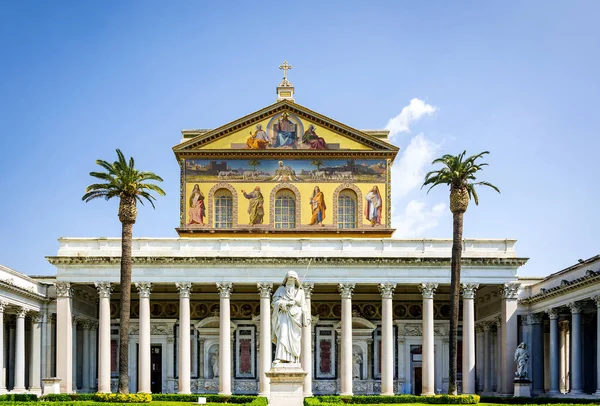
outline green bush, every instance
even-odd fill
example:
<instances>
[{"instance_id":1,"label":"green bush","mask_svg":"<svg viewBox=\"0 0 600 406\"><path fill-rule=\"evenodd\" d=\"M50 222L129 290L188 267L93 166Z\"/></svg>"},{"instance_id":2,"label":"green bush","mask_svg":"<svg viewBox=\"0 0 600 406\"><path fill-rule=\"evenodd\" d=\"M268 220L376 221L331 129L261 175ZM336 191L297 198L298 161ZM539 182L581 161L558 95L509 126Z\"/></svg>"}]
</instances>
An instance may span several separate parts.
<instances>
[{"instance_id":1,"label":"green bush","mask_svg":"<svg viewBox=\"0 0 600 406\"><path fill-rule=\"evenodd\" d=\"M212 394L152 394L152 401L196 402L199 397L205 397L208 403L221 403L244 404L248 404L252 403L258 399L264 399L266 402L266 398L260 398L256 396L238 395L231 395L231 396Z\"/></svg>"},{"instance_id":2,"label":"green bush","mask_svg":"<svg viewBox=\"0 0 600 406\"><path fill-rule=\"evenodd\" d=\"M40 399L41 401L50 402L64 402L74 400L72 397L74 395L64 394L60 393L62 394L51 394L43 395Z\"/></svg>"},{"instance_id":3,"label":"green bush","mask_svg":"<svg viewBox=\"0 0 600 406\"><path fill-rule=\"evenodd\" d=\"M5 395L0 395L0 401L22 402L33 402L38 401L38 398L36 394L3 394Z\"/></svg>"},{"instance_id":4,"label":"green bush","mask_svg":"<svg viewBox=\"0 0 600 406\"><path fill-rule=\"evenodd\" d=\"M122 403L150 403L152 400L152 395L143 393L131 394L107 393L97 393L93 395L93 400L97 402Z\"/></svg>"},{"instance_id":5,"label":"green bush","mask_svg":"<svg viewBox=\"0 0 600 406\"><path fill-rule=\"evenodd\" d=\"M524 404L535 405L554 404L558 405L569 404L600 404L600 400L571 398L566 399L561 397L537 397L533 398L525 397L499 397L487 396L485 397L481 397L481 402L484 403L513 404Z\"/></svg>"},{"instance_id":6,"label":"green bush","mask_svg":"<svg viewBox=\"0 0 600 406\"><path fill-rule=\"evenodd\" d=\"M442 395L424 396L406 395L384 396L319 396L312 398L305 398L304 406L319 406L339 405L340 403L349 404L400 404L415 403L438 404L478 404L481 398L477 395Z\"/></svg>"}]
</instances>

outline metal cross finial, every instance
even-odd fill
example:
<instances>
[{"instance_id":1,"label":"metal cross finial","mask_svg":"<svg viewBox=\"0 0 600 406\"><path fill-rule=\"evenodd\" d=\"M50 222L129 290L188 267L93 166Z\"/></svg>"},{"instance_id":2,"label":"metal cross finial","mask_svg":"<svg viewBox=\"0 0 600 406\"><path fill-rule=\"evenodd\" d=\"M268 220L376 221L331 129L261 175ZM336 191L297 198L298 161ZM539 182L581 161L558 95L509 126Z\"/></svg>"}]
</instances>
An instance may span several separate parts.
<instances>
[{"instance_id":1,"label":"metal cross finial","mask_svg":"<svg viewBox=\"0 0 600 406\"><path fill-rule=\"evenodd\" d=\"M278 69L282 69L284 72L284 79L287 79L287 70L292 69L292 66L287 63L288 62L284 60L284 63L278 67L280 68Z\"/></svg>"}]
</instances>

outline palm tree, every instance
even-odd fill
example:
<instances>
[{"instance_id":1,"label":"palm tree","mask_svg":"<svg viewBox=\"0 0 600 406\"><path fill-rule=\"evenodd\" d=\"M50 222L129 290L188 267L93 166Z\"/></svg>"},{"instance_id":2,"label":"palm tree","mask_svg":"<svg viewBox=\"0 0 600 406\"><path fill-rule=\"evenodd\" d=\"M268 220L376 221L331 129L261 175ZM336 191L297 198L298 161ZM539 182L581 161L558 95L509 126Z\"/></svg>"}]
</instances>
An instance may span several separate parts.
<instances>
[{"instance_id":1,"label":"palm tree","mask_svg":"<svg viewBox=\"0 0 600 406\"><path fill-rule=\"evenodd\" d=\"M122 238L121 243L122 249L120 275L120 338L119 361L119 379L118 392L125 394L129 392L128 359L131 289L132 259L132 229L137 217L137 202L144 203L143 199L149 201L153 208L155 198L151 193L152 191L164 196L165 192L158 186L146 181L162 181L161 177L151 172L140 171L134 168L134 158L130 158L128 164L121 150L117 149L118 160L111 164L103 160L96 160L96 164L102 167L107 172L90 172L91 176L104 182L95 183L88 186L82 200L86 202L99 198L108 200L117 196L120 200L118 215L119 219L122 224Z\"/></svg>"},{"instance_id":2,"label":"palm tree","mask_svg":"<svg viewBox=\"0 0 600 406\"><path fill-rule=\"evenodd\" d=\"M444 184L450 186L450 210L453 215L453 240L452 249L450 295L451 300L450 307L449 355L450 359L449 366L449 394L457 394L457 335L459 303L463 226L463 215L466 211L471 197L478 206L479 200L474 186L482 185L490 187L500 193L497 187L487 182L481 181L475 183L476 175L487 163L475 163L478 159L490 152L486 151L464 159L466 151L465 151L457 156L447 154L433 161L432 166L439 163L445 165L442 169L432 171L426 174L424 182L422 186L431 185L428 192L437 185Z\"/></svg>"},{"instance_id":3,"label":"palm tree","mask_svg":"<svg viewBox=\"0 0 600 406\"><path fill-rule=\"evenodd\" d=\"M252 159L248 161L248 164L253 167L253 171L256 172L256 167L260 165L261 163L262 162L258 159Z\"/></svg>"},{"instance_id":4,"label":"palm tree","mask_svg":"<svg viewBox=\"0 0 600 406\"><path fill-rule=\"evenodd\" d=\"M319 171L321 166L324 165L324 161L319 159L315 159L311 161L311 165L315 166L317 169L317 171Z\"/></svg>"}]
</instances>

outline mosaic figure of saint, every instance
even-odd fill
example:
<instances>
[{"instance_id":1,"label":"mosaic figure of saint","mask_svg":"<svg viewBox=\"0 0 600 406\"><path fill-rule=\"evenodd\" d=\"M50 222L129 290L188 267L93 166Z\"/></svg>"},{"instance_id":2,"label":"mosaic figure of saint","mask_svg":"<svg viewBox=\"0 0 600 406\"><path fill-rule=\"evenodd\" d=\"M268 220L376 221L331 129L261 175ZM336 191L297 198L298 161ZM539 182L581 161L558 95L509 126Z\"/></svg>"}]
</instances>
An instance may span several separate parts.
<instances>
[{"instance_id":1,"label":"mosaic figure of saint","mask_svg":"<svg viewBox=\"0 0 600 406\"><path fill-rule=\"evenodd\" d=\"M243 196L249 200L248 212L250 219L250 225L261 224L263 223L264 211L264 199L259 187L257 185L251 193L247 193L242 189Z\"/></svg>"},{"instance_id":2,"label":"mosaic figure of saint","mask_svg":"<svg viewBox=\"0 0 600 406\"><path fill-rule=\"evenodd\" d=\"M204 200L204 196L200 189L198 184L195 184L189 199L189 220L188 225L198 224L200 225L204 225L205 207Z\"/></svg>"},{"instance_id":3,"label":"mosaic figure of saint","mask_svg":"<svg viewBox=\"0 0 600 406\"><path fill-rule=\"evenodd\" d=\"M302 326L310 326L310 313L307 307L304 290L301 287L297 273L293 271L289 271L273 296L272 303L272 341L276 346L275 355L273 364L284 363L299 363L301 350L301 338Z\"/></svg>"},{"instance_id":4,"label":"mosaic figure of saint","mask_svg":"<svg viewBox=\"0 0 600 406\"><path fill-rule=\"evenodd\" d=\"M309 145L310 149L314 149L321 150L328 149L324 138L320 137L316 134L315 126L311 124L305 132L302 138L302 143Z\"/></svg>"},{"instance_id":5,"label":"mosaic figure of saint","mask_svg":"<svg viewBox=\"0 0 600 406\"><path fill-rule=\"evenodd\" d=\"M325 218L326 207L324 198L324 194L321 192L319 187L315 186L313 193L310 200L312 215L309 225L317 224L323 226L324 226L323 221Z\"/></svg>"},{"instance_id":6,"label":"mosaic figure of saint","mask_svg":"<svg viewBox=\"0 0 600 406\"><path fill-rule=\"evenodd\" d=\"M382 202L381 196L377 186L373 186L373 188L369 191L365 197L366 202L364 210L364 214L366 218L371 222L371 226L379 225L381 224Z\"/></svg>"},{"instance_id":7,"label":"mosaic figure of saint","mask_svg":"<svg viewBox=\"0 0 600 406\"><path fill-rule=\"evenodd\" d=\"M267 133L263 129L261 124L257 124L255 133L250 132L251 136L247 140L247 144L250 149L266 149L267 145L270 143L270 139Z\"/></svg>"},{"instance_id":8,"label":"mosaic figure of saint","mask_svg":"<svg viewBox=\"0 0 600 406\"><path fill-rule=\"evenodd\" d=\"M295 148L297 139L295 126L291 120L288 117L287 113L283 113L279 118L275 128L276 132L276 136L273 141L273 147L283 147L290 146Z\"/></svg>"}]
</instances>

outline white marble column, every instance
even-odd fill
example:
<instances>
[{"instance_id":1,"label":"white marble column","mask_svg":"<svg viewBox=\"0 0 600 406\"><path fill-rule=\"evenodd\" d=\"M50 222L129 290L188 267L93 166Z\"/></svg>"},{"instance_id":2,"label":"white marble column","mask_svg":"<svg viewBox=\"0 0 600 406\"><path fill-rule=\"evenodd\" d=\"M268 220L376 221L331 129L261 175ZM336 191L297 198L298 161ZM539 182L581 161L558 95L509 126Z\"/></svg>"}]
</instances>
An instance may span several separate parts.
<instances>
[{"instance_id":1,"label":"white marble column","mask_svg":"<svg viewBox=\"0 0 600 406\"><path fill-rule=\"evenodd\" d=\"M572 302L567 306L570 308L572 316L571 329L571 339L572 363L570 384L571 386L570 394L583 394L582 385L582 359L581 357L582 353L581 349L582 345L581 332L581 311L582 307L580 302Z\"/></svg>"},{"instance_id":2,"label":"white marble column","mask_svg":"<svg viewBox=\"0 0 600 406\"><path fill-rule=\"evenodd\" d=\"M217 283L216 286L219 291L220 301L219 351L219 394L228 396L232 394L232 389L231 368L232 364L231 359L231 332L230 309L230 299L233 288L233 283Z\"/></svg>"},{"instance_id":3,"label":"white marble column","mask_svg":"<svg viewBox=\"0 0 600 406\"><path fill-rule=\"evenodd\" d=\"M135 283L139 296L139 331L138 388L138 393L151 393L151 344L150 321L150 295L152 287L151 283L145 282Z\"/></svg>"},{"instance_id":4,"label":"white marble column","mask_svg":"<svg viewBox=\"0 0 600 406\"><path fill-rule=\"evenodd\" d=\"M0 300L0 394L3 394L7 392L6 387L6 372L4 359L5 349L4 326L4 311L8 303Z\"/></svg>"},{"instance_id":5,"label":"white marble column","mask_svg":"<svg viewBox=\"0 0 600 406\"><path fill-rule=\"evenodd\" d=\"M26 392L25 383L25 317L28 310L24 308L18 308L16 315L16 323L15 346L15 357L14 380L14 387L12 391L14 393L21 393Z\"/></svg>"},{"instance_id":6,"label":"white marble column","mask_svg":"<svg viewBox=\"0 0 600 406\"><path fill-rule=\"evenodd\" d=\"M77 344L77 328L79 321L78 316L73 316L72 319L72 379L72 388L73 392L77 392L78 386L77 376L78 368L78 358L77 353L78 355Z\"/></svg>"},{"instance_id":7,"label":"white marble column","mask_svg":"<svg viewBox=\"0 0 600 406\"><path fill-rule=\"evenodd\" d=\"M301 363L303 370L307 373L304 380L304 386L303 393L304 397L308 397L313 396L312 389L312 324L303 325L302 332L302 340ZM303 287L305 294L307 308L307 312L311 313L311 298L314 287L314 284L310 283L303 283ZM312 322L312 317L308 319Z\"/></svg>"},{"instance_id":8,"label":"white marble column","mask_svg":"<svg viewBox=\"0 0 600 406\"><path fill-rule=\"evenodd\" d=\"M544 351L543 320L543 313L530 313L531 330L532 334L531 346L529 349L531 356L531 363L532 367L530 371L530 374L532 382L532 394L535 396L539 396L544 394Z\"/></svg>"},{"instance_id":9,"label":"white marble column","mask_svg":"<svg viewBox=\"0 0 600 406\"><path fill-rule=\"evenodd\" d=\"M547 310L550 321L550 334L549 357L550 383L548 395L555 395L559 394L559 329L558 320L559 314L558 309L551 309Z\"/></svg>"},{"instance_id":10,"label":"white marble column","mask_svg":"<svg viewBox=\"0 0 600 406\"><path fill-rule=\"evenodd\" d=\"M380 283L378 287L382 297L382 327L381 348L382 352L381 359L381 395L390 396L394 396L394 356L393 333L393 328L392 299L394 290L396 287L396 283Z\"/></svg>"},{"instance_id":11,"label":"white marble column","mask_svg":"<svg viewBox=\"0 0 600 406\"><path fill-rule=\"evenodd\" d=\"M98 333L98 323L94 321L92 323L91 321L90 338L91 355L89 375L90 376L91 392L97 392L97 377L98 367L97 363L98 357L98 339L97 341Z\"/></svg>"},{"instance_id":12,"label":"white marble column","mask_svg":"<svg viewBox=\"0 0 600 406\"><path fill-rule=\"evenodd\" d=\"M463 337L462 342L463 349L462 358L462 394L475 394L475 319L474 300L475 292L479 285L475 283L460 284L463 297L463 326L462 333Z\"/></svg>"},{"instance_id":13,"label":"white marble column","mask_svg":"<svg viewBox=\"0 0 600 406\"><path fill-rule=\"evenodd\" d=\"M178 290L179 290L180 306L179 335L179 340L178 345L179 349L178 364L178 393L183 394L191 394L191 377L190 330L191 321L190 312L190 293L192 288L192 284L188 282L175 283Z\"/></svg>"},{"instance_id":14,"label":"white marble column","mask_svg":"<svg viewBox=\"0 0 600 406\"><path fill-rule=\"evenodd\" d=\"M600 295L592 297L597 307L597 325L596 348L596 354L597 376L597 389L595 393L596 396L600 396Z\"/></svg>"},{"instance_id":15,"label":"white marble column","mask_svg":"<svg viewBox=\"0 0 600 406\"><path fill-rule=\"evenodd\" d=\"M492 392L492 364L491 360L492 356L492 339L491 334L492 322L484 322L482 326L484 331L483 348L483 359L481 360L483 363L483 392L488 394Z\"/></svg>"},{"instance_id":16,"label":"white marble column","mask_svg":"<svg viewBox=\"0 0 600 406\"><path fill-rule=\"evenodd\" d=\"M501 305L501 320L502 324L501 341L502 354L501 363L502 367L500 372L503 376L502 381L502 388L500 393L506 395L514 393L514 373L516 370L516 365L514 359L514 352L518 344L517 302L520 283L506 283L500 287L500 294L502 298Z\"/></svg>"},{"instance_id":17,"label":"white marble column","mask_svg":"<svg viewBox=\"0 0 600 406\"><path fill-rule=\"evenodd\" d=\"M89 320L84 320L80 323L83 331L82 350L83 355L82 364L82 391L86 393L90 392L90 377L89 373L91 360L90 333L91 324Z\"/></svg>"},{"instance_id":18,"label":"white marble column","mask_svg":"<svg viewBox=\"0 0 600 406\"><path fill-rule=\"evenodd\" d=\"M272 283L256 283L260 298L260 341L259 345L260 349L259 372L259 396L263 396L268 397L270 392L270 382L265 373L269 371L271 367L271 322L270 301L272 289ZM302 357L305 354L301 353Z\"/></svg>"},{"instance_id":19,"label":"white marble column","mask_svg":"<svg viewBox=\"0 0 600 406\"><path fill-rule=\"evenodd\" d=\"M434 367L435 363L434 350L434 320L433 299L435 291L439 285L435 283L421 283L418 287L423 296L422 323L422 390L421 395L435 395Z\"/></svg>"},{"instance_id":20,"label":"white marble column","mask_svg":"<svg viewBox=\"0 0 600 406\"><path fill-rule=\"evenodd\" d=\"M569 388L569 371L570 367L569 358L569 350L570 350L568 342L569 328L570 320L564 320L559 322L560 340L560 391L564 393L568 392Z\"/></svg>"},{"instance_id":21,"label":"white marble column","mask_svg":"<svg viewBox=\"0 0 600 406\"><path fill-rule=\"evenodd\" d=\"M57 330L56 351L56 365L57 377L61 378L60 387L61 393L73 393L73 358L73 348L72 341L73 337L72 318L72 292L70 283L66 282L55 282L56 292Z\"/></svg>"},{"instance_id":22,"label":"white marble column","mask_svg":"<svg viewBox=\"0 0 600 406\"><path fill-rule=\"evenodd\" d=\"M29 357L30 361L29 374L29 392L35 393L41 395L42 390L41 385L41 368L42 334L42 314L38 313L34 313L31 317L31 352Z\"/></svg>"},{"instance_id":23,"label":"white marble column","mask_svg":"<svg viewBox=\"0 0 600 406\"><path fill-rule=\"evenodd\" d=\"M352 365L352 322L351 299L355 284L351 283L339 283L338 288L341 295L342 314L341 315L341 364L340 395L345 396L351 396L353 392Z\"/></svg>"},{"instance_id":24,"label":"white marble column","mask_svg":"<svg viewBox=\"0 0 600 406\"><path fill-rule=\"evenodd\" d=\"M109 282L96 282L95 285L98 291L99 301L99 315L98 338L98 393L111 393L111 340L110 307L110 296L113 288Z\"/></svg>"}]
</instances>

